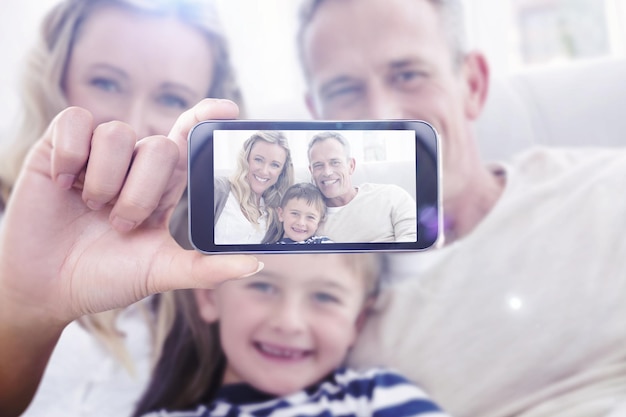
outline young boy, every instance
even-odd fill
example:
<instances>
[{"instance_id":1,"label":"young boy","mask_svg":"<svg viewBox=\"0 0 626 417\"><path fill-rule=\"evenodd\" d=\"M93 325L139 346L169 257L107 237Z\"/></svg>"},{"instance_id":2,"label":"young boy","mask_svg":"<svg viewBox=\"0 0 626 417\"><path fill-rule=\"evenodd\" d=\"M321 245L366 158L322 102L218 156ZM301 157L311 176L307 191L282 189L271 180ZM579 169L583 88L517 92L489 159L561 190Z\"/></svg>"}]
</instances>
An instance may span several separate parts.
<instances>
[{"instance_id":1,"label":"young boy","mask_svg":"<svg viewBox=\"0 0 626 417\"><path fill-rule=\"evenodd\" d=\"M150 389L140 405L138 412L161 410L194 410L171 414L179 417L194 416L380 416L419 416L440 417L445 415L420 389L395 372L383 369L372 369L361 372L345 368L343 364L348 352L354 343L377 291L380 262L377 254L345 254L283 255L258 256L265 266L262 271L248 278L227 282L214 290L194 290L196 325L190 325L189 331L175 326L168 340L176 343L166 343ZM169 375L163 371L163 362L174 365ZM196 353L179 347L191 345L199 346ZM195 343L188 343L193 336L198 339ZM169 416L167 412L161 411L160 416ZM183 305L194 305L193 300Z\"/></svg>"},{"instance_id":2,"label":"young boy","mask_svg":"<svg viewBox=\"0 0 626 417\"><path fill-rule=\"evenodd\" d=\"M282 244L309 244L332 243L332 240L325 236L319 236L315 235L319 225L325 218L327 209L322 194L313 184L307 183L297 183L288 188L281 201L280 207L277 209L280 225L274 233L278 233L280 239L275 243ZM271 238L269 238L267 243L271 243Z\"/></svg>"}]
</instances>

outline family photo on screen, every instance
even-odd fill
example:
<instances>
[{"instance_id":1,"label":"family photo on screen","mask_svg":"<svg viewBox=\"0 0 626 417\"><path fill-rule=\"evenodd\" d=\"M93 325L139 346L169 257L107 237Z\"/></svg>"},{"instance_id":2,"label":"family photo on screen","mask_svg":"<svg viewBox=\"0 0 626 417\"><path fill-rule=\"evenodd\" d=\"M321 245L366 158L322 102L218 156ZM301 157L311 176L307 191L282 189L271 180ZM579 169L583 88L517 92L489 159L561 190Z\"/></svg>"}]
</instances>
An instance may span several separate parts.
<instances>
[{"instance_id":1,"label":"family photo on screen","mask_svg":"<svg viewBox=\"0 0 626 417\"><path fill-rule=\"evenodd\" d=\"M214 240L216 245L241 244L306 244L392 242L417 242L417 213L415 193L415 148L412 132L384 131L323 131L319 132L265 130L261 131L214 131ZM404 178L405 184L399 185L394 178Z\"/></svg>"}]
</instances>

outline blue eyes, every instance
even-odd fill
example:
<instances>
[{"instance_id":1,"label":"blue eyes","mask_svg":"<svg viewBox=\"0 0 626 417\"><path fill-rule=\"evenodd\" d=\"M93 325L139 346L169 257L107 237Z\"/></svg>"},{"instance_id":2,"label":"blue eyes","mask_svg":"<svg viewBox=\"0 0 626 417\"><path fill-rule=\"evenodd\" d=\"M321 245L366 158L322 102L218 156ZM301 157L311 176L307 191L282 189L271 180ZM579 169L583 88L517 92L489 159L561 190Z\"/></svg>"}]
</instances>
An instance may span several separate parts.
<instances>
[{"instance_id":1,"label":"blue eyes","mask_svg":"<svg viewBox=\"0 0 626 417\"><path fill-rule=\"evenodd\" d=\"M121 90L120 86L113 80L101 77L97 77L90 80L89 84L103 91L108 92L120 92Z\"/></svg>"},{"instance_id":2,"label":"blue eyes","mask_svg":"<svg viewBox=\"0 0 626 417\"><path fill-rule=\"evenodd\" d=\"M171 94L163 94L157 98L157 101L165 106L170 107L178 108L179 109L184 110L190 107L189 103L184 99L178 96Z\"/></svg>"},{"instance_id":3,"label":"blue eyes","mask_svg":"<svg viewBox=\"0 0 626 417\"><path fill-rule=\"evenodd\" d=\"M326 96L326 100L332 100L341 97L354 96L360 94L364 88L355 85L353 86L346 86L329 92Z\"/></svg>"},{"instance_id":4,"label":"blue eyes","mask_svg":"<svg viewBox=\"0 0 626 417\"><path fill-rule=\"evenodd\" d=\"M331 166L337 168L335 167L340 167L343 165L343 161L341 160L333 160L328 164ZM322 164L313 164L313 169L316 170L322 170L324 169L324 165Z\"/></svg>"},{"instance_id":5,"label":"blue eyes","mask_svg":"<svg viewBox=\"0 0 626 417\"><path fill-rule=\"evenodd\" d=\"M255 290L261 293L269 294L275 292L275 287L270 284L263 282L253 282L248 285L251 289Z\"/></svg>"},{"instance_id":6,"label":"blue eyes","mask_svg":"<svg viewBox=\"0 0 626 417\"><path fill-rule=\"evenodd\" d=\"M313 294L313 297L315 301L322 303L339 303L339 299L336 297L327 293L319 292L321 293L317 293Z\"/></svg>"},{"instance_id":7,"label":"blue eyes","mask_svg":"<svg viewBox=\"0 0 626 417\"><path fill-rule=\"evenodd\" d=\"M265 161L264 159L258 156L257 156L253 158L253 161L259 164L263 164ZM270 167L274 168L275 169L279 169L282 167L279 163L273 162L271 164L270 162Z\"/></svg>"},{"instance_id":8,"label":"blue eyes","mask_svg":"<svg viewBox=\"0 0 626 417\"><path fill-rule=\"evenodd\" d=\"M88 81L89 85L105 93L111 93L122 94L129 97L133 95L132 91L128 89L125 85L112 78L97 76L92 78ZM160 91L151 99L159 106L181 110L185 110L191 107L189 101L177 94L169 92Z\"/></svg>"},{"instance_id":9,"label":"blue eyes","mask_svg":"<svg viewBox=\"0 0 626 417\"><path fill-rule=\"evenodd\" d=\"M412 70L408 71L403 71L393 75L391 78L392 84L398 84L402 86L401 88L409 88L413 87L415 83L416 83L425 75L423 72Z\"/></svg>"},{"instance_id":10,"label":"blue eyes","mask_svg":"<svg viewBox=\"0 0 626 417\"><path fill-rule=\"evenodd\" d=\"M367 83L355 82L336 86L322 93L322 100L328 102L336 102L337 105L349 105L356 104L365 98L368 94L369 87ZM411 91L419 86L421 81L428 76L428 73L419 69L406 68L406 69L399 68L386 75L385 83L391 88L401 91Z\"/></svg>"},{"instance_id":11,"label":"blue eyes","mask_svg":"<svg viewBox=\"0 0 626 417\"><path fill-rule=\"evenodd\" d=\"M252 282L247 285L248 288L252 290L261 294L268 295L275 295L279 293L279 288L272 284L265 282L260 281L256 282ZM320 291L318 292L314 292L309 295L312 301L317 304L340 304L341 300L337 297L327 292Z\"/></svg>"}]
</instances>

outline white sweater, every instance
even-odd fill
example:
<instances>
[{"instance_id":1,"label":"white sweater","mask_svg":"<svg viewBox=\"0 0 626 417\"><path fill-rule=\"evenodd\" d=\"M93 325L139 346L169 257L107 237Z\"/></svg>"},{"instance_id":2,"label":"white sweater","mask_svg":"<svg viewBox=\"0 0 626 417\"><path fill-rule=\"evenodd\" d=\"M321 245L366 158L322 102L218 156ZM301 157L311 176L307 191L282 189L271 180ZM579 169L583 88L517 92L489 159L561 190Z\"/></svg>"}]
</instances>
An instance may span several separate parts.
<instances>
[{"instance_id":1,"label":"white sweater","mask_svg":"<svg viewBox=\"0 0 626 417\"><path fill-rule=\"evenodd\" d=\"M368 321L351 359L351 365L382 365L396 368L421 384L450 414L457 416L501 417L510 416L539 417L586 417L626 415L626 150L559 150L535 149L504 167L507 177L506 189L496 206L468 237L432 253L392 255L391 262L395 281L378 300L375 313Z\"/></svg>"}]
</instances>

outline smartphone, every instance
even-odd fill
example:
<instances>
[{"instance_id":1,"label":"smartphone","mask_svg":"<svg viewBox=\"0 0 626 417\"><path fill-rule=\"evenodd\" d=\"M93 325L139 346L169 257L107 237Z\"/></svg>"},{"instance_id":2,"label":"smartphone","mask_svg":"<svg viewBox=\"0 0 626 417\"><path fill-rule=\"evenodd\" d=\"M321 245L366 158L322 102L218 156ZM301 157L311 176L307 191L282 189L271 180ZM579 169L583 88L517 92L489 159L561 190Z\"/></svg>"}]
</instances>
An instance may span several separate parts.
<instances>
[{"instance_id":1,"label":"smartphone","mask_svg":"<svg viewBox=\"0 0 626 417\"><path fill-rule=\"evenodd\" d=\"M398 251L420 251L440 246L442 238L440 139L435 129L427 122L416 120L357 121L295 121L222 120L200 122L189 133L188 197L189 235L191 244L202 253L290 253Z\"/></svg>"}]
</instances>

